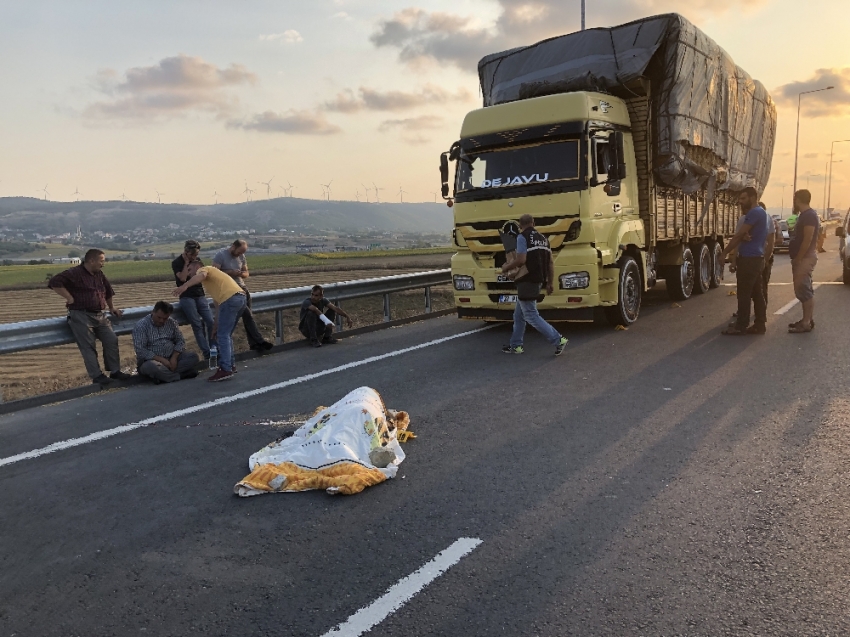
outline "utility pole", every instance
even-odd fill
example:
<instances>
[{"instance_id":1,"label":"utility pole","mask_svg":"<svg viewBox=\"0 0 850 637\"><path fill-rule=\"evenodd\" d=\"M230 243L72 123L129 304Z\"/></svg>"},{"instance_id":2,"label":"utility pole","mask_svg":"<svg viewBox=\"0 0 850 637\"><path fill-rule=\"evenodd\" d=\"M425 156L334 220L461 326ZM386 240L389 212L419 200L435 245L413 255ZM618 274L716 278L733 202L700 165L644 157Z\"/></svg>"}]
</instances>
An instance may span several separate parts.
<instances>
[{"instance_id":1,"label":"utility pole","mask_svg":"<svg viewBox=\"0 0 850 637\"><path fill-rule=\"evenodd\" d=\"M586 28L586 0L581 0L581 29L583 32Z\"/></svg>"}]
</instances>

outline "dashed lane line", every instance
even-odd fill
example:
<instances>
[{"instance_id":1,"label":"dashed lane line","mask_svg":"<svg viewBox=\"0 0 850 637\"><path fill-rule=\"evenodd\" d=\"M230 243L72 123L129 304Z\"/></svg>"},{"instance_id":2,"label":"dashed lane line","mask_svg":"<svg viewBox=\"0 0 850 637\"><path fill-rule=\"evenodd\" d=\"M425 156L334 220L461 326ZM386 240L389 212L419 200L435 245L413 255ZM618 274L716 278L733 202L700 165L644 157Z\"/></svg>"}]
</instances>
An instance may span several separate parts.
<instances>
[{"instance_id":1,"label":"dashed lane line","mask_svg":"<svg viewBox=\"0 0 850 637\"><path fill-rule=\"evenodd\" d=\"M799 300L795 298L791 301L777 310L773 315L782 315L786 313L792 309L799 304ZM824 283L813 283L813 289L816 289Z\"/></svg>"},{"instance_id":2,"label":"dashed lane line","mask_svg":"<svg viewBox=\"0 0 850 637\"><path fill-rule=\"evenodd\" d=\"M480 545L482 540L475 538L460 538L415 572L400 580L388 589L386 593L369 605L359 610L344 622L326 633L321 637L358 637L370 630L396 611L415 595Z\"/></svg>"},{"instance_id":3,"label":"dashed lane line","mask_svg":"<svg viewBox=\"0 0 850 637\"><path fill-rule=\"evenodd\" d=\"M86 444L144 427L240 400L256 396L376 362L416 351L482 332L495 326L489 325L484 327L437 339L416 345L331 368L255 389L239 393L178 410L169 412L143 420L76 438L54 443L41 448L0 459L0 467Z\"/></svg>"}]
</instances>

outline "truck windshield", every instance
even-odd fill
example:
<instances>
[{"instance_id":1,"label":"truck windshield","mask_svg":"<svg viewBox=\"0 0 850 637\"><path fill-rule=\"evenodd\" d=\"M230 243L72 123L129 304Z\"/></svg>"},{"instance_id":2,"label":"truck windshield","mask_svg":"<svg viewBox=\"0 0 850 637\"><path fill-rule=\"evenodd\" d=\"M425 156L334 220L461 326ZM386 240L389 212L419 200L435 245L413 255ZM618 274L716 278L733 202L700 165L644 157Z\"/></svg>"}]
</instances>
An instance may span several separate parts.
<instances>
[{"instance_id":1,"label":"truck windshield","mask_svg":"<svg viewBox=\"0 0 850 637\"><path fill-rule=\"evenodd\" d=\"M528 188L533 186L560 185L570 182L577 183L580 176L580 144L578 138L523 146L513 146L479 152L471 152L461 155L458 165L456 192L460 193L477 191L481 194L489 194L496 195L500 189Z\"/></svg>"}]
</instances>

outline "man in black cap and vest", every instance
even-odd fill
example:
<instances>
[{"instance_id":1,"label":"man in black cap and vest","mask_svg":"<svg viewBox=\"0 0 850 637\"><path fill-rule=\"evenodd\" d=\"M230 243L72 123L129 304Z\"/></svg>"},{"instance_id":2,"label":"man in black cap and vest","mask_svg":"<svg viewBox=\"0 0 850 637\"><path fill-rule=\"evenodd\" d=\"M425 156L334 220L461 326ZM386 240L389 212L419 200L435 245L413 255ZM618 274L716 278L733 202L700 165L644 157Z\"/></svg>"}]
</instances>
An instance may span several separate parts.
<instances>
[{"instance_id":1,"label":"man in black cap and vest","mask_svg":"<svg viewBox=\"0 0 850 637\"><path fill-rule=\"evenodd\" d=\"M525 266L527 273L523 273L515 279L517 287L517 300L513 320L513 332L509 345L503 347L503 352L511 354L520 354L524 353L523 342L526 324L529 324L544 336L555 348L555 355L560 356L569 341L541 317L537 309L537 301L544 284L548 295L553 293L554 267L549 243L545 236L535 230L533 217L527 213L519 219L520 232L517 238L516 258L502 266L503 273Z\"/></svg>"}]
</instances>

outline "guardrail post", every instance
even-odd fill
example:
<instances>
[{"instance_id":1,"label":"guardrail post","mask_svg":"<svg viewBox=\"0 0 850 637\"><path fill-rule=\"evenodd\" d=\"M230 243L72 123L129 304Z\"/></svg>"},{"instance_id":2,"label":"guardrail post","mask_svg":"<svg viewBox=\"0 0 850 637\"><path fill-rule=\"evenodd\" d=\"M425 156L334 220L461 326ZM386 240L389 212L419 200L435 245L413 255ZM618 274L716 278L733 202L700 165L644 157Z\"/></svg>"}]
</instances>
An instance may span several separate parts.
<instances>
[{"instance_id":1,"label":"guardrail post","mask_svg":"<svg viewBox=\"0 0 850 637\"><path fill-rule=\"evenodd\" d=\"M274 311L275 333L275 344L278 345L282 344L284 341L283 318L283 311L279 309Z\"/></svg>"},{"instance_id":2,"label":"guardrail post","mask_svg":"<svg viewBox=\"0 0 850 637\"><path fill-rule=\"evenodd\" d=\"M342 315L336 314L335 319L335 331L340 333L343 329ZM333 303L336 307L341 308L341 305L338 299L335 299Z\"/></svg>"},{"instance_id":3,"label":"guardrail post","mask_svg":"<svg viewBox=\"0 0 850 637\"><path fill-rule=\"evenodd\" d=\"M431 288L430 286L425 286L425 313L432 313L432 307Z\"/></svg>"},{"instance_id":4,"label":"guardrail post","mask_svg":"<svg viewBox=\"0 0 850 637\"><path fill-rule=\"evenodd\" d=\"M390 301L389 294L384 294L383 296L384 318L384 322L390 322L391 318L391 314Z\"/></svg>"}]
</instances>

